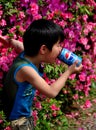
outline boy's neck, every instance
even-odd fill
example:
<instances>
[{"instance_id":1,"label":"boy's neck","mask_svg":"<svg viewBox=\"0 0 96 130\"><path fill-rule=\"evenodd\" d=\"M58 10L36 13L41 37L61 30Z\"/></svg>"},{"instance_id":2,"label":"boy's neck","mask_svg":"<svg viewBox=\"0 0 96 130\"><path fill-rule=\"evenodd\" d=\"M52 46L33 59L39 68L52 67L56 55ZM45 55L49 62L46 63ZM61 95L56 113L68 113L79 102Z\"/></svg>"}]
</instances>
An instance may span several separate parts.
<instances>
[{"instance_id":1,"label":"boy's neck","mask_svg":"<svg viewBox=\"0 0 96 130\"><path fill-rule=\"evenodd\" d=\"M25 58L32 62L38 69L39 67L39 66L41 62L40 58L37 56L32 57L25 55Z\"/></svg>"}]
</instances>

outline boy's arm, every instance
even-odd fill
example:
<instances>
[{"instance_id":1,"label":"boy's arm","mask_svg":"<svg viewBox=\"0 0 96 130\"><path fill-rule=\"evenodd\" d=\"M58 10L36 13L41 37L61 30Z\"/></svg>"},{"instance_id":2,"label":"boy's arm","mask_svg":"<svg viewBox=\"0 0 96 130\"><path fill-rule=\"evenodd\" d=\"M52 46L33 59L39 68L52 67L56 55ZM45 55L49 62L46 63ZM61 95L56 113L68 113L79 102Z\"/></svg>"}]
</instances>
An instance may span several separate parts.
<instances>
[{"instance_id":1,"label":"boy's arm","mask_svg":"<svg viewBox=\"0 0 96 130\"><path fill-rule=\"evenodd\" d=\"M19 74L20 80L21 82L21 76L22 78L22 82L27 81L33 85L31 86L33 86L43 94L47 96L48 97L52 98L56 97L62 88L64 87L67 80L69 76L73 73L80 72L82 69L82 64L78 67L76 66L77 62L75 63L69 67L67 71L62 74L55 82L50 85L47 84L45 80L44 82L44 79L38 75L36 71L32 68L27 66L25 66L18 72Z\"/></svg>"},{"instance_id":2,"label":"boy's arm","mask_svg":"<svg viewBox=\"0 0 96 130\"><path fill-rule=\"evenodd\" d=\"M11 47L14 47L16 51L21 52L24 50L23 43L17 40L13 39L9 39L9 43L13 46Z\"/></svg>"},{"instance_id":3,"label":"boy's arm","mask_svg":"<svg viewBox=\"0 0 96 130\"><path fill-rule=\"evenodd\" d=\"M5 45L10 45L15 48L16 51L19 52L20 52L24 50L23 43L17 40L9 38L5 38L2 36L0 36L0 42L4 44Z\"/></svg>"}]
</instances>

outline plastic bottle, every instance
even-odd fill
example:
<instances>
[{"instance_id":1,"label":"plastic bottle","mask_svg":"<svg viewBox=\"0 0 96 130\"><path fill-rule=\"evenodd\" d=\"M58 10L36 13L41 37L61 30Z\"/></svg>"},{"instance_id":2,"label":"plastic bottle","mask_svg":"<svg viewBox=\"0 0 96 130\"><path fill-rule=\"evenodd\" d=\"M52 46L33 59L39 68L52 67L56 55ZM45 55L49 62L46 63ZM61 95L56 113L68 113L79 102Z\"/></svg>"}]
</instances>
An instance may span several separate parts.
<instances>
[{"instance_id":1,"label":"plastic bottle","mask_svg":"<svg viewBox=\"0 0 96 130\"><path fill-rule=\"evenodd\" d=\"M83 59L72 52L67 49L63 48L60 54L59 53L58 59L62 61L68 65L72 65L77 59L78 63L77 66L79 66L81 64L82 60Z\"/></svg>"}]
</instances>

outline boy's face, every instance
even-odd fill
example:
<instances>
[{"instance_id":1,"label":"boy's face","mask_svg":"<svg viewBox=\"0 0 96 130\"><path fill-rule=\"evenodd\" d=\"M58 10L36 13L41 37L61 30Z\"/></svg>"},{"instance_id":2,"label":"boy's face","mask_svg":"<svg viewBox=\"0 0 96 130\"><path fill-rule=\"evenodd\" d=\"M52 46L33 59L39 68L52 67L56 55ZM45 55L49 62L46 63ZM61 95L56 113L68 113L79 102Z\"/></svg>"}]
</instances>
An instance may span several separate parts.
<instances>
[{"instance_id":1,"label":"boy's face","mask_svg":"<svg viewBox=\"0 0 96 130\"><path fill-rule=\"evenodd\" d=\"M52 63L56 62L56 60L61 51L62 47L60 45L59 40L57 43L53 45L52 50L53 51L49 51L48 49L46 56L46 59L45 59L47 63Z\"/></svg>"}]
</instances>

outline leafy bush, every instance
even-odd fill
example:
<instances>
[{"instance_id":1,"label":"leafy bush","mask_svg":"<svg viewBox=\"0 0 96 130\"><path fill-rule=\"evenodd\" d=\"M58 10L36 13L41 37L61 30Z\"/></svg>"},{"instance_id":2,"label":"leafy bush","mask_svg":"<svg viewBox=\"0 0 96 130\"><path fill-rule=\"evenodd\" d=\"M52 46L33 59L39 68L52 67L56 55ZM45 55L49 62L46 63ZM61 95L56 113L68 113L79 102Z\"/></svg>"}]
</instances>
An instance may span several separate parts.
<instances>
[{"instance_id":1,"label":"leafy bush","mask_svg":"<svg viewBox=\"0 0 96 130\"><path fill-rule=\"evenodd\" d=\"M95 13L96 3L95 1L83 1L85 0L80 1L76 0L77 1L65 0L38 0L38 2L35 0L31 2L28 0L9 0L11 1L4 0L0 0L0 35L7 35L4 37L11 37L18 40L22 41L22 36L24 32L30 23L34 20L42 18L48 19L52 20L58 24L64 29L64 33L65 37L64 41L61 46L64 47L81 56L83 60L82 62L83 66L83 69L81 73L76 75L71 75L67 81L66 84L59 94L55 99L49 99L37 92L33 108L34 122L36 126L36 130L48 129L57 130L61 129L66 130L68 127L68 122L65 113L70 111L68 109L70 107L72 111L72 106L74 102L80 105L82 96L84 100L90 95L94 93L91 90L96 86L95 82L96 78L96 37L96 17ZM7 45L0 44L0 91L2 91L3 83L3 79L5 74L8 70L14 59L18 54L15 49ZM44 76L45 80L50 84L56 80L56 79L69 67L57 60L57 63L52 65L48 64L44 65L45 68L44 71L46 74ZM6 121L6 118L1 108L0 115L0 129L9 129L9 122ZM2 105L1 103L0 101L0 105Z\"/></svg>"}]
</instances>

